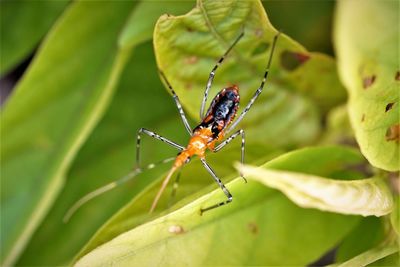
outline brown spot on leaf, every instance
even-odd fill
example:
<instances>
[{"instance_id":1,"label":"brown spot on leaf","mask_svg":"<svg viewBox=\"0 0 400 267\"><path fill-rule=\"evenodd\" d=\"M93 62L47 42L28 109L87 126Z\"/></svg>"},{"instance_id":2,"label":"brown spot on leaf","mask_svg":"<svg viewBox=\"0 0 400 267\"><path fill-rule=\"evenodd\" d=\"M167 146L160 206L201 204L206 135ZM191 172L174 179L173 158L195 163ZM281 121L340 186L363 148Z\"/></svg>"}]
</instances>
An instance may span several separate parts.
<instances>
[{"instance_id":1,"label":"brown spot on leaf","mask_svg":"<svg viewBox=\"0 0 400 267\"><path fill-rule=\"evenodd\" d=\"M189 64L193 64L197 63L198 59L198 57L196 56L189 56L191 57L187 57L185 60L185 63Z\"/></svg>"},{"instance_id":2,"label":"brown spot on leaf","mask_svg":"<svg viewBox=\"0 0 400 267\"><path fill-rule=\"evenodd\" d=\"M289 71L292 71L299 67L299 66L303 64L310 59L310 55L296 52L284 51L282 51L280 59L281 59L281 63L284 68Z\"/></svg>"},{"instance_id":3,"label":"brown spot on leaf","mask_svg":"<svg viewBox=\"0 0 400 267\"><path fill-rule=\"evenodd\" d=\"M388 103L385 108L385 112L388 112L391 108L392 110L392 108L395 103Z\"/></svg>"},{"instance_id":4,"label":"brown spot on leaf","mask_svg":"<svg viewBox=\"0 0 400 267\"><path fill-rule=\"evenodd\" d=\"M259 228L258 230L258 225L256 223L252 222L249 222L247 226L250 232L255 235L258 234Z\"/></svg>"},{"instance_id":5,"label":"brown spot on leaf","mask_svg":"<svg viewBox=\"0 0 400 267\"><path fill-rule=\"evenodd\" d=\"M255 35L259 38L261 38L263 35L263 30L261 29L256 29L255 31Z\"/></svg>"},{"instance_id":6,"label":"brown spot on leaf","mask_svg":"<svg viewBox=\"0 0 400 267\"><path fill-rule=\"evenodd\" d=\"M192 83L186 83L185 86L186 91L187 90L191 90L192 88Z\"/></svg>"},{"instance_id":7,"label":"brown spot on leaf","mask_svg":"<svg viewBox=\"0 0 400 267\"><path fill-rule=\"evenodd\" d=\"M365 120L365 114L363 113L361 118L361 122L364 122Z\"/></svg>"},{"instance_id":8,"label":"brown spot on leaf","mask_svg":"<svg viewBox=\"0 0 400 267\"><path fill-rule=\"evenodd\" d=\"M386 132L386 140L389 141L394 141L398 143L399 143L400 139L400 124L395 124L388 128Z\"/></svg>"},{"instance_id":9,"label":"brown spot on leaf","mask_svg":"<svg viewBox=\"0 0 400 267\"><path fill-rule=\"evenodd\" d=\"M395 76L395 80L398 81L400 81L400 71L397 71Z\"/></svg>"},{"instance_id":10,"label":"brown spot on leaf","mask_svg":"<svg viewBox=\"0 0 400 267\"><path fill-rule=\"evenodd\" d=\"M376 80L376 76L375 75L371 75L371 76L364 77L363 80L363 88L366 89L372 85L375 81Z\"/></svg>"},{"instance_id":11,"label":"brown spot on leaf","mask_svg":"<svg viewBox=\"0 0 400 267\"><path fill-rule=\"evenodd\" d=\"M185 232L182 226L178 225L172 225L168 228L168 232L174 234L181 234Z\"/></svg>"}]
</instances>

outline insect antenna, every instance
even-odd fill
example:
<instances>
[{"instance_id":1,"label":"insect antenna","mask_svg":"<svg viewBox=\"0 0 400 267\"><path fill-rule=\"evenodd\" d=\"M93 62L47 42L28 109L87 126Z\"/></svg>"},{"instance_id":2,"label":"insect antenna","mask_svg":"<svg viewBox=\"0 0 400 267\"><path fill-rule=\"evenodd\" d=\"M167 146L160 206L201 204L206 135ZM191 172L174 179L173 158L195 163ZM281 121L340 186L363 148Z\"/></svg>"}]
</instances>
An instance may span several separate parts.
<instances>
[{"instance_id":1,"label":"insect antenna","mask_svg":"<svg viewBox=\"0 0 400 267\"><path fill-rule=\"evenodd\" d=\"M70 207L66 213L63 218L63 223L67 223L77 210L89 201L98 196L115 188L120 185L125 183L132 179L144 171L154 168L156 165L166 163L171 161L175 159L175 157L171 157L158 162L150 164L143 168L137 168L133 170L124 176L117 180L105 185L98 188L82 197Z\"/></svg>"}]
</instances>

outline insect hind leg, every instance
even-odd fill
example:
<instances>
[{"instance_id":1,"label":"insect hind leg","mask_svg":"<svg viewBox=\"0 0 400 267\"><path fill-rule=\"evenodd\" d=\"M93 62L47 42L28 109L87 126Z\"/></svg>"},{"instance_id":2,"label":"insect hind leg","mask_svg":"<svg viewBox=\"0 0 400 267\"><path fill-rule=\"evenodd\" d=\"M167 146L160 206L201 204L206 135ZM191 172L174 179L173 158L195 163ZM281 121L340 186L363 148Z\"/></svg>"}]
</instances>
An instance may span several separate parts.
<instances>
[{"instance_id":1,"label":"insect hind leg","mask_svg":"<svg viewBox=\"0 0 400 267\"><path fill-rule=\"evenodd\" d=\"M221 189L224 193L226 195L227 199L226 201L223 201L209 207L200 209L200 214L202 214L205 212L219 207L230 203L233 199L233 197L232 195L215 173L205 160L206 159L201 159L201 161L206 169L212 176L216 182L217 182Z\"/></svg>"},{"instance_id":2,"label":"insect hind leg","mask_svg":"<svg viewBox=\"0 0 400 267\"><path fill-rule=\"evenodd\" d=\"M65 214L63 218L63 223L67 223L72 216L74 215L77 210L91 200L117 187L133 179L138 175L142 173L143 171L153 169L155 166L173 161L176 157L171 157L155 163L152 163L143 168L136 168L124 176L116 180L98 188L88 193L82 197L71 206Z\"/></svg>"},{"instance_id":3,"label":"insect hind leg","mask_svg":"<svg viewBox=\"0 0 400 267\"><path fill-rule=\"evenodd\" d=\"M243 129L240 129L229 137L224 141L217 146L213 151L213 152L217 152L227 145L228 144L235 138L240 135L241 135L241 164L239 172L240 175L244 180L247 184L247 179L244 177L243 172L244 159L245 153L245 133Z\"/></svg>"}]
</instances>

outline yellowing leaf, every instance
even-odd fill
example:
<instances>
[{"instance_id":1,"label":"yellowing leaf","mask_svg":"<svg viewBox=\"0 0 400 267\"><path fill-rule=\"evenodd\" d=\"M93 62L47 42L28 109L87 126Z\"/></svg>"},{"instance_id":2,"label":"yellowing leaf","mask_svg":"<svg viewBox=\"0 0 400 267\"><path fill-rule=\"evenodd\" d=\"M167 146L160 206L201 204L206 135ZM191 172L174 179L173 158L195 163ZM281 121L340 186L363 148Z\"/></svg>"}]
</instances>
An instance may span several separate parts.
<instances>
[{"instance_id":1,"label":"yellowing leaf","mask_svg":"<svg viewBox=\"0 0 400 267\"><path fill-rule=\"evenodd\" d=\"M400 53L399 30L398 25L400 20L399 1L380 1L368 0L364 1L350 0L338 1L336 20L335 42L338 58L338 67L340 76L349 93L348 109L352 126L355 131L355 135L362 152L372 165L388 171L396 171L400 169L400 74L399 63Z\"/></svg>"},{"instance_id":2,"label":"yellowing leaf","mask_svg":"<svg viewBox=\"0 0 400 267\"><path fill-rule=\"evenodd\" d=\"M247 165L242 169L245 175L270 187L280 190L294 202L302 207L309 208L316 208L325 211L335 212L345 214L350 214L368 216L372 215L381 216L390 213L393 207L393 200L389 189L381 177L376 177L367 179L348 181L335 180L308 174L273 170L262 167L256 167ZM238 164L237 168L241 168Z\"/></svg>"}]
</instances>

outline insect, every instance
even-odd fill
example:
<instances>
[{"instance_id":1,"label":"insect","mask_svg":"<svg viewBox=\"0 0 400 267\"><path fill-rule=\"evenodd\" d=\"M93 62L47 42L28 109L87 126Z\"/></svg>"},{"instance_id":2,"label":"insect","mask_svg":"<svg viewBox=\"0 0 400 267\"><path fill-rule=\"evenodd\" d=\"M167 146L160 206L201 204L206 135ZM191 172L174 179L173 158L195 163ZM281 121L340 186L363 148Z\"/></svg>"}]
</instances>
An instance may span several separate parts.
<instances>
[{"instance_id":1,"label":"insect","mask_svg":"<svg viewBox=\"0 0 400 267\"><path fill-rule=\"evenodd\" d=\"M208 163L205 157L206 150L210 150L213 152L218 152L238 136L241 136L241 164L244 164L245 140L245 133L242 129L238 130L224 140L225 135L231 132L242 120L262 91L266 82L279 32L275 35L273 39L269 57L264 75L260 85L249 102L235 121L240 99L238 86L234 85L223 89L214 97L206 113L204 114L205 107L215 74L219 66L221 65L228 54L244 35L243 31L229 47L210 72L200 109L200 114L201 122L192 130L189 124L179 99L163 72L160 70L160 76L169 89L172 95L181 117L183 123L186 129L191 136L187 146L185 147L162 136L156 133L143 128L138 131L136 147L136 167L132 172L118 180L102 187L86 195L73 205L64 218L66 222L78 208L91 199L131 179L143 171L149 169L153 168L160 163L165 163L174 160L173 166L168 173L155 197L150 209L150 213L153 212L162 194L174 173L179 169L190 161L193 156L198 156L203 165L219 186L226 196L226 200L201 209L200 213L222 206L231 202L233 198L232 195ZM157 163L148 165L144 168L140 167L140 150L141 138L143 134L147 135L153 138L161 141L179 150L178 155L174 158L169 158ZM241 177L246 181L242 173L240 172Z\"/></svg>"}]
</instances>

